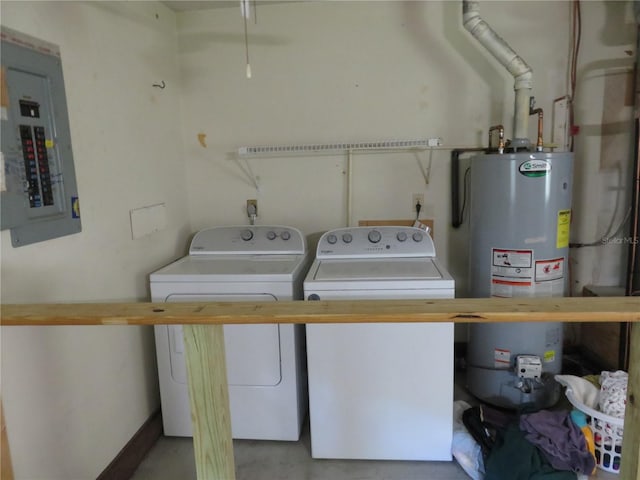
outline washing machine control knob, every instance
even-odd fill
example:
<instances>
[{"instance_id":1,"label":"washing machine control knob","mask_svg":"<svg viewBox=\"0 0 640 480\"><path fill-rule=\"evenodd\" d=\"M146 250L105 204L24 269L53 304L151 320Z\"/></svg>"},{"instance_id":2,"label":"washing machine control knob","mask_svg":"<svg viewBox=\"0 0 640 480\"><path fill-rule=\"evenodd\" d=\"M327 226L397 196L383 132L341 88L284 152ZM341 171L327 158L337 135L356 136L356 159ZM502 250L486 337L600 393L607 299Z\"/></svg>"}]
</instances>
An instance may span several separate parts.
<instances>
[{"instance_id":1,"label":"washing machine control knob","mask_svg":"<svg viewBox=\"0 0 640 480\"><path fill-rule=\"evenodd\" d=\"M317 301L321 299L320 298L319 295L315 294L310 294L307 298L307 300L313 301Z\"/></svg>"},{"instance_id":2,"label":"washing machine control knob","mask_svg":"<svg viewBox=\"0 0 640 480\"><path fill-rule=\"evenodd\" d=\"M332 234L331 234L327 236L327 242L332 245L336 243L337 242L337 238L336 235Z\"/></svg>"},{"instance_id":3,"label":"washing machine control knob","mask_svg":"<svg viewBox=\"0 0 640 480\"><path fill-rule=\"evenodd\" d=\"M352 242L353 238L351 234L349 233L344 233L342 237L343 242L348 244Z\"/></svg>"},{"instance_id":4,"label":"washing machine control knob","mask_svg":"<svg viewBox=\"0 0 640 480\"><path fill-rule=\"evenodd\" d=\"M251 230L247 229L246 229L241 232L241 236L242 240L247 241L251 240L253 237L253 233Z\"/></svg>"},{"instance_id":5,"label":"washing machine control knob","mask_svg":"<svg viewBox=\"0 0 640 480\"><path fill-rule=\"evenodd\" d=\"M407 236L406 232L402 231L400 232L398 232L396 237L399 242L403 242L407 240Z\"/></svg>"},{"instance_id":6,"label":"washing machine control knob","mask_svg":"<svg viewBox=\"0 0 640 480\"><path fill-rule=\"evenodd\" d=\"M420 232L415 232L412 236L412 237L415 242L421 242L423 239L423 234Z\"/></svg>"},{"instance_id":7,"label":"washing machine control knob","mask_svg":"<svg viewBox=\"0 0 640 480\"><path fill-rule=\"evenodd\" d=\"M275 232L273 231L268 231L266 235L268 240L274 240L277 236Z\"/></svg>"},{"instance_id":8,"label":"washing machine control knob","mask_svg":"<svg viewBox=\"0 0 640 480\"><path fill-rule=\"evenodd\" d=\"M376 230L373 230L369 232L368 236L368 240L372 243L378 243L381 239L381 234L380 232Z\"/></svg>"},{"instance_id":9,"label":"washing machine control knob","mask_svg":"<svg viewBox=\"0 0 640 480\"><path fill-rule=\"evenodd\" d=\"M280 235L281 239L285 241L289 240L291 237L291 236L290 232L285 230L286 231L282 231Z\"/></svg>"}]
</instances>

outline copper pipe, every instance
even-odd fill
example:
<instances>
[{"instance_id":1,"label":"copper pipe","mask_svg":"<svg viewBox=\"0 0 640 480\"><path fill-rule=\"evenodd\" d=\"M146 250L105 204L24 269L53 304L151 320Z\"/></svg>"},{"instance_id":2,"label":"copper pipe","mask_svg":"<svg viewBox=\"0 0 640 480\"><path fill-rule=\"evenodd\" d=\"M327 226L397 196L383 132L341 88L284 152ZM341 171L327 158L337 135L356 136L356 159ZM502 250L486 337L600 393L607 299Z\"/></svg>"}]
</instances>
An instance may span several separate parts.
<instances>
[{"instance_id":1,"label":"copper pipe","mask_svg":"<svg viewBox=\"0 0 640 480\"><path fill-rule=\"evenodd\" d=\"M543 151L543 108L539 108L530 110L530 115L538 114L538 129L537 138L536 151L541 152Z\"/></svg>"},{"instance_id":2,"label":"copper pipe","mask_svg":"<svg viewBox=\"0 0 640 480\"><path fill-rule=\"evenodd\" d=\"M488 148L491 149L492 147L492 135L493 131L498 130L499 140L498 147L498 151L500 154L504 153L504 148L505 144L504 139L504 127L501 125L498 125L490 127L489 132L489 141Z\"/></svg>"}]
</instances>

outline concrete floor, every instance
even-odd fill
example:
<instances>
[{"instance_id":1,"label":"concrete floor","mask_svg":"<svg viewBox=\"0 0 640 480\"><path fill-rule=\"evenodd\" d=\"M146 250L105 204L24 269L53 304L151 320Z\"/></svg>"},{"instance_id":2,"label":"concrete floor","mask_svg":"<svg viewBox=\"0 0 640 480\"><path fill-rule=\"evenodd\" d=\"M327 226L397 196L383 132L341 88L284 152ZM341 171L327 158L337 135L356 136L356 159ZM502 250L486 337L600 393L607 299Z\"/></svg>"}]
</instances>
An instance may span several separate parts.
<instances>
[{"instance_id":1,"label":"concrete floor","mask_svg":"<svg viewBox=\"0 0 640 480\"><path fill-rule=\"evenodd\" d=\"M236 480L413 480L468 480L469 478L455 460L450 462L389 461L333 460L311 458L309 425L307 420L298 442L255 441L249 440L233 440L236 469ZM192 438L161 437L140 465L131 480L181 480L196 479ZM475 402L460 385L462 380L457 379L453 398L465 400L470 403Z\"/></svg>"},{"instance_id":2,"label":"concrete floor","mask_svg":"<svg viewBox=\"0 0 640 480\"><path fill-rule=\"evenodd\" d=\"M415 480L468 480L469 478L455 461L449 462L366 461L354 460L315 460L311 458L308 423L299 442L286 442L239 440L234 440L234 451L236 466L236 480ZM192 438L162 437L143 461L131 480L184 480L196 478Z\"/></svg>"},{"instance_id":3,"label":"concrete floor","mask_svg":"<svg viewBox=\"0 0 640 480\"><path fill-rule=\"evenodd\" d=\"M239 440L234 440L234 451L236 466L236 480L470 480L455 460L451 462L372 461L348 460L316 460L311 458L309 432L307 423L299 442L286 442ZM183 480L196 479L192 438L161 437L133 475L132 480ZM591 480L616 480L619 476L598 470Z\"/></svg>"},{"instance_id":4,"label":"concrete floor","mask_svg":"<svg viewBox=\"0 0 640 480\"><path fill-rule=\"evenodd\" d=\"M455 460L448 462L377 461L312 459L311 454L309 425L306 421L299 442L289 442L238 440L233 441L236 469L236 480L470 480L468 476ZM168 437L162 436L139 466L131 480L185 480L196 479L195 465L192 438ZM464 376L457 373L454 388L454 398L474 405L478 402L464 389ZM618 476L598 469L596 475L589 478L600 480L616 480Z\"/></svg>"}]
</instances>

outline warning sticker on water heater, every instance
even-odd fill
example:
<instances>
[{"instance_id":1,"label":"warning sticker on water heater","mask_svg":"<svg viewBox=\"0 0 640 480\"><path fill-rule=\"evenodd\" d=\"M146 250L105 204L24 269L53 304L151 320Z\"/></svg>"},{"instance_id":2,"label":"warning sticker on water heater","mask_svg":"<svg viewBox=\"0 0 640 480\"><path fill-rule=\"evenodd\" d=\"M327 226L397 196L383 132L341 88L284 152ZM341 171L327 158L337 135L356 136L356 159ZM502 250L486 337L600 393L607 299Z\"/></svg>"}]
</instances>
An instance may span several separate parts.
<instances>
[{"instance_id":1,"label":"warning sticker on water heater","mask_svg":"<svg viewBox=\"0 0 640 480\"><path fill-rule=\"evenodd\" d=\"M564 258L555 258L557 259L543 260L539 260L535 262L535 278L537 282L550 281L564 278Z\"/></svg>"},{"instance_id":2,"label":"warning sticker on water heater","mask_svg":"<svg viewBox=\"0 0 640 480\"><path fill-rule=\"evenodd\" d=\"M556 248L558 249L567 248L569 245L569 238L571 218L571 210L558 210L557 225L557 233Z\"/></svg>"},{"instance_id":3,"label":"warning sticker on water heater","mask_svg":"<svg viewBox=\"0 0 640 480\"><path fill-rule=\"evenodd\" d=\"M499 369L509 369L511 365L511 354L510 350L498 348L494 348L494 368Z\"/></svg>"},{"instance_id":4,"label":"warning sticker on water heater","mask_svg":"<svg viewBox=\"0 0 640 480\"><path fill-rule=\"evenodd\" d=\"M535 263L536 296L562 296L564 293L564 279L565 275L564 268L564 258L561 257L552 259L538 260Z\"/></svg>"},{"instance_id":5,"label":"warning sticker on water heater","mask_svg":"<svg viewBox=\"0 0 640 480\"><path fill-rule=\"evenodd\" d=\"M533 250L507 249L501 249L493 248L492 253L491 284L490 292L492 297L509 297L533 296L534 277L533 254Z\"/></svg>"}]
</instances>

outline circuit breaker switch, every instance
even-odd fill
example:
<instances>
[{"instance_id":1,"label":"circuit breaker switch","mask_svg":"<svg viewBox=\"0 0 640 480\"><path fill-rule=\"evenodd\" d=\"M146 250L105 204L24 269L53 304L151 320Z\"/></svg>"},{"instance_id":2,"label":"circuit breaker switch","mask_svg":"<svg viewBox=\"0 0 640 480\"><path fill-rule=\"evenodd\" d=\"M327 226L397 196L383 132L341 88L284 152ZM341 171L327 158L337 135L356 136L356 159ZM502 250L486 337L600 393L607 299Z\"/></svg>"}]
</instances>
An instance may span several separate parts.
<instances>
[{"instance_id":1,"label":"circuit breaker switch","mask_svg":"<svg viewBox=\"0 0 640 480\"><path fill-rule=\"evenodd\" d=\"M36 102L29 101L21 99L19 101L20 106L20 110L21 116L25 117L34 118L40 118L40 105Z\"/></svg>"}]
</instances>

